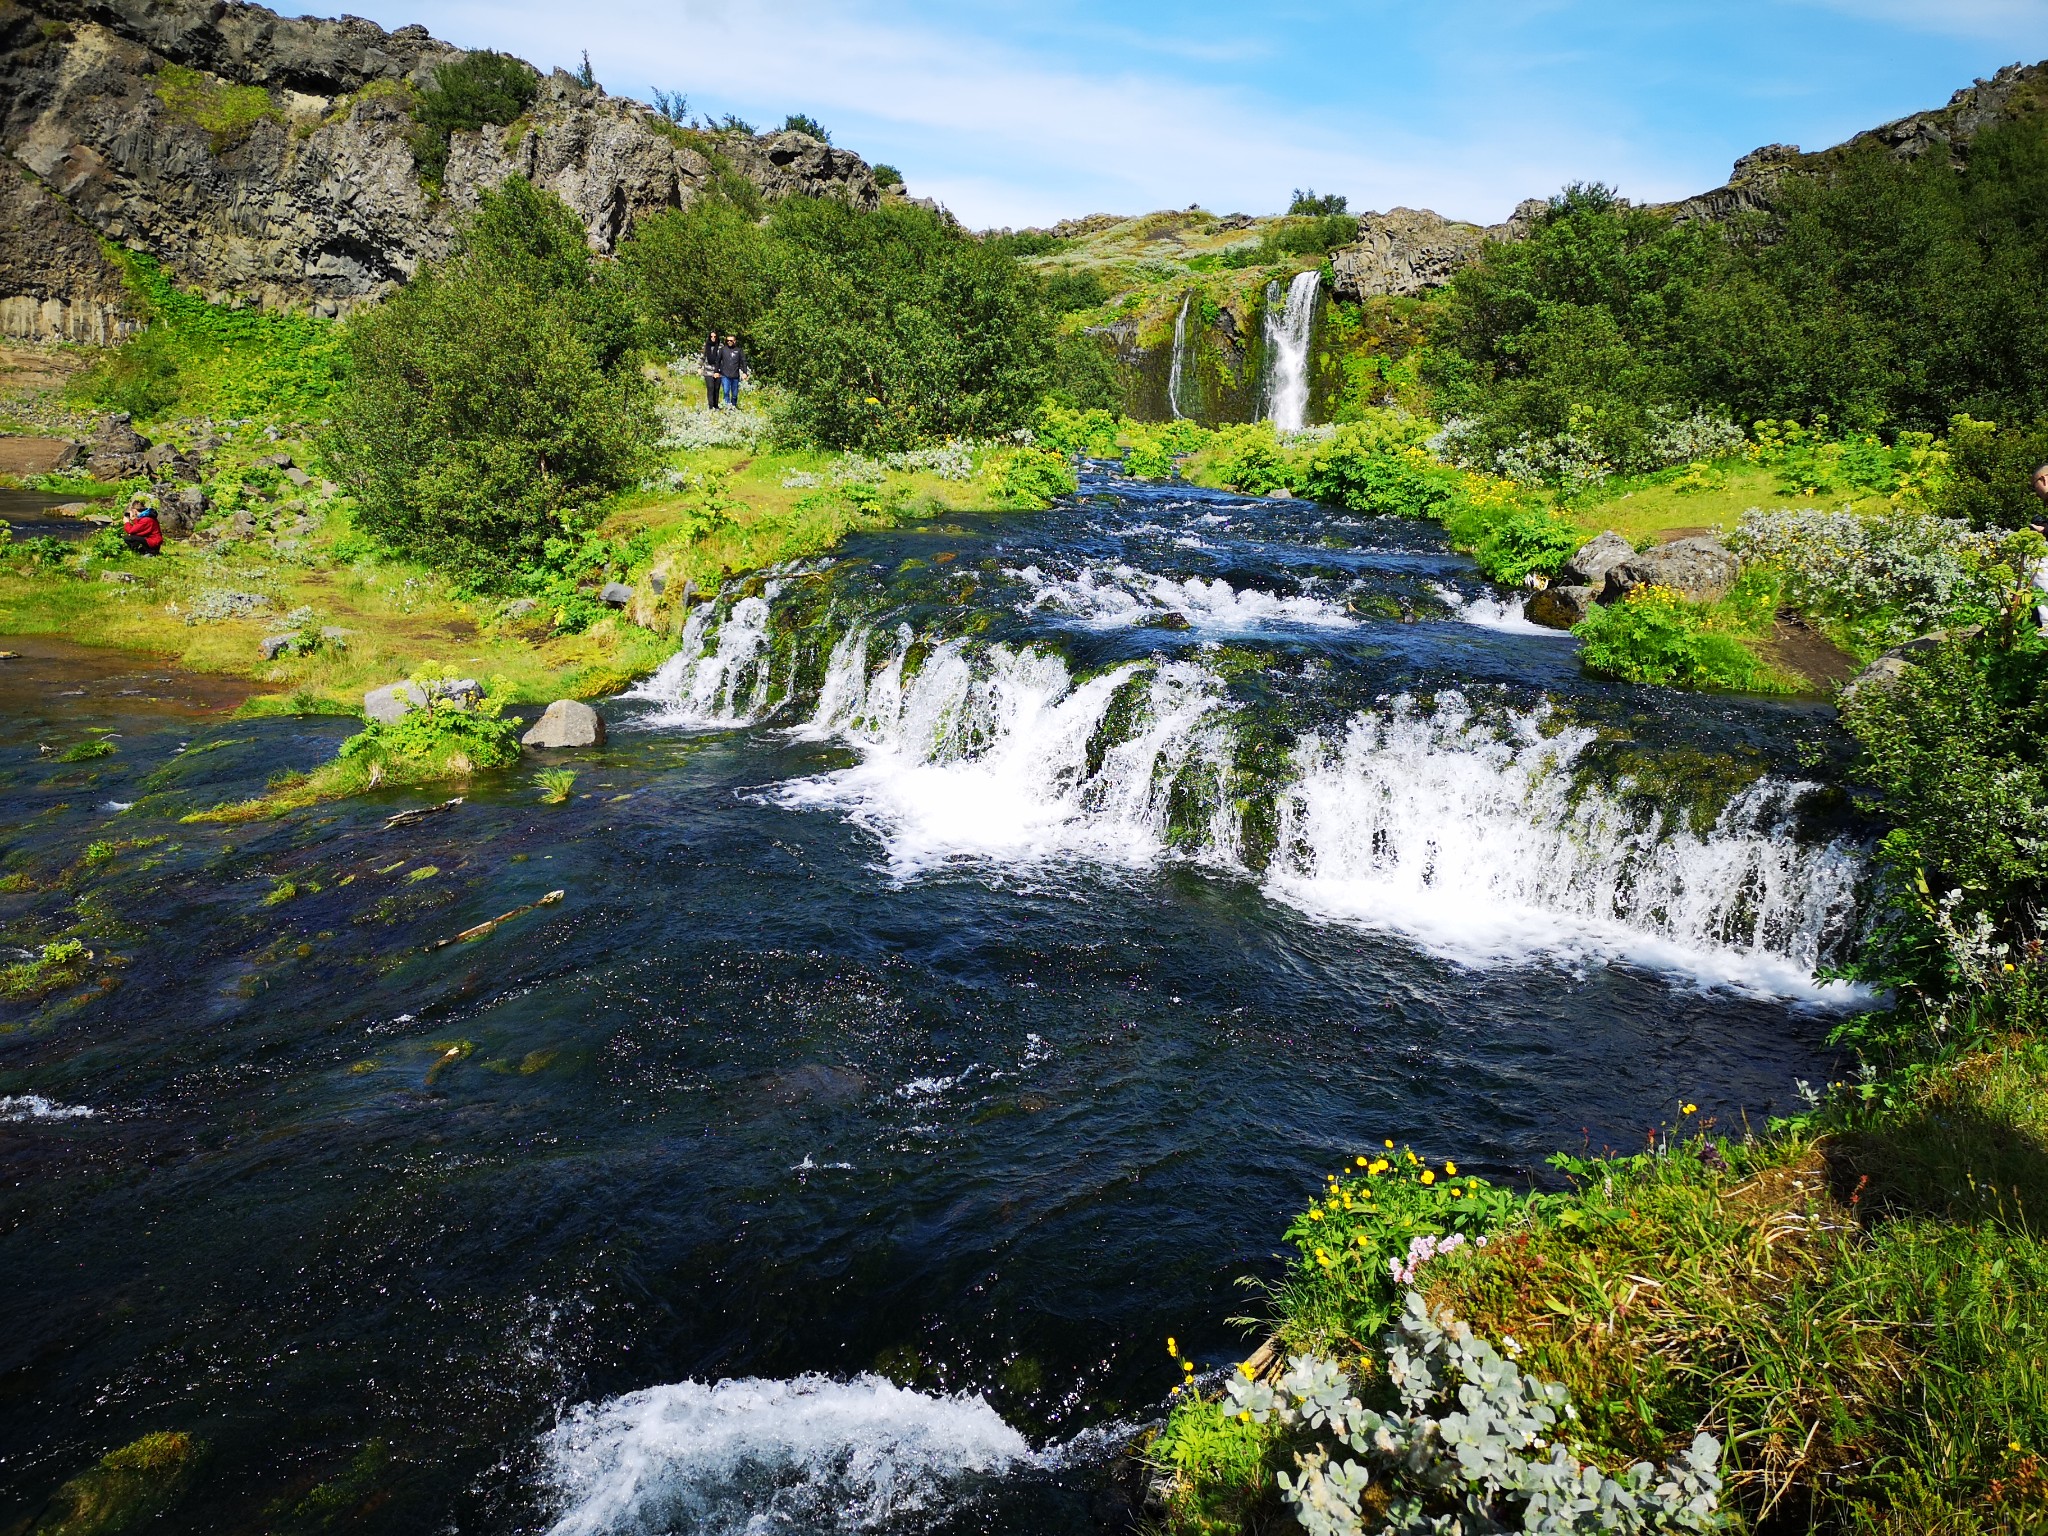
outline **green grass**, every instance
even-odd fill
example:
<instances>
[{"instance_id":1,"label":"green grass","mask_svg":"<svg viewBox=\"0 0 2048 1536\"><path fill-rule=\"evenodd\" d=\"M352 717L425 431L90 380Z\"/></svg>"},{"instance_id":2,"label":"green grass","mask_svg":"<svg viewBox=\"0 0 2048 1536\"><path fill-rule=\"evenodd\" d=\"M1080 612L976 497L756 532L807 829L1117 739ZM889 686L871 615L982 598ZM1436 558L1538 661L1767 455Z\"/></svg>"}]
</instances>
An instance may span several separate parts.
<instances>
[{"instance_id":1,"label":"green grass","mask_svg":"<svg viewBox=\"0 0 2048 1536\"><path fill-rule=\"evenodd\" d=\"M1574 1192L1538 1199L1513 1234L1435 1261L1422 1272L1426 1293L1488 1337L1517 1339L1524 1368L1566 1385L1580 1414L1574 1451L1607 1465L1667 1457L1703 1429L1722 1439L1735 1530L1987 1534L2048 1531L2048 1294L2048 1046L2019 1036L1992 1040L1942 1062L1838 1093L1821 1113L1754 1139L1729 1138L1680 1106L1651 1154L1601 1163L1559 1159L1574 1176ZM1182 1402L1149 1454L1167 1472L1170 1531L1250 1531L1282 1447L1255 1464L1216 1447L1220 1423ZM1288 1344L1348 1356L1358 1345L1330 1307L1299 1304L1312 1259L1300 1259L1274 1322Z\"/></svg>"}]
</instances>

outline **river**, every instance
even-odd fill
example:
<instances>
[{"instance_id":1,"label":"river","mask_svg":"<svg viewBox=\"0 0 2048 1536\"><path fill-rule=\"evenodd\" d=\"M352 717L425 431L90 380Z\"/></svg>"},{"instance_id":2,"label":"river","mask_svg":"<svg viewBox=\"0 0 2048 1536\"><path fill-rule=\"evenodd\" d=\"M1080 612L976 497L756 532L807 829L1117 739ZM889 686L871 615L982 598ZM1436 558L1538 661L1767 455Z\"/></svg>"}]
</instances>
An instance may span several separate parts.
<instances>
[{"instance_id":1,"label":"river","mask_svg":"<svg viewBox=\"0 0 2048 1536\"><path fill-rule=\"evenodd\" d=\"M734 585L695 612L675 662L606 710L613 732L561 807L541 804L530 765L468 786L463 805L395 828L386 818L440 797L391 792L245 826L177 820L330 756L350 721L227 719L222 689L32 641L0 669L1 916L17 952L75 930L95 952L77 988L0 1005L0 1526L35 1514L61 1481L150 1430L185 1430L209 1449L168 1530L1085 1532L1119 1527L1116 1454L1178 1377L1165 1336L1217 1367L1245 1352L1243 1275L1273 1278L1285 1222L1340 1159L1390 1137L1506 1180L1538 1179L1552 1149L1633 1148L1685 1098L1726 1126L1790 1107L1845 996L1812 973L1849 952L1860 924L1856 830L1804 772L1832 732L1825 706L1586 683L1569 637L1528 627L1429 526L1116 478L1099 466L1068 505L868 535L807 566ZM566 896L470 944L432 945L556 888Z\"/></svg>"}]
</instances>

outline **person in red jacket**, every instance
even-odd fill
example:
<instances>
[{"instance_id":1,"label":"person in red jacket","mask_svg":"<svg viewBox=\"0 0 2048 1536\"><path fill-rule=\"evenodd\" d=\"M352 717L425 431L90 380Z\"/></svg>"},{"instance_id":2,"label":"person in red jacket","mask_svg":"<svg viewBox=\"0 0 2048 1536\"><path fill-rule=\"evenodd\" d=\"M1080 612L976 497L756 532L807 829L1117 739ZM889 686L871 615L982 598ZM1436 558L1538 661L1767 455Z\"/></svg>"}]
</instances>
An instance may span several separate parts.
<instances>
[{"instance_id":1,"label":"person in red jacket","mask_svg":"<svg viewBox=\"0 0 2048 1536\"><path fill-rule=\"evenodd\" d=\"M130 506L122 527L123 536L130 550L138 554L155 555L160 553L163 541L162 529L156 508L152 502L139 499Z\"/></svg>"}]
</instances>

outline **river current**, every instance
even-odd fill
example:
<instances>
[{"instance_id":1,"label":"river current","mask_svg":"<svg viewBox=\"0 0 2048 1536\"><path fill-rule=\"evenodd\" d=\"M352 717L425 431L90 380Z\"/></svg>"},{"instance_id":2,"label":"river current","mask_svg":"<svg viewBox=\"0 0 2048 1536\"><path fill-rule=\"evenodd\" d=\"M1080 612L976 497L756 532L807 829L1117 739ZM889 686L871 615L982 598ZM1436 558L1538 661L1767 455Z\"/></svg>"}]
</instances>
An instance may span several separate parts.
<instances>
[{"instance_id":1,"label":"river current","mask_svg":"<svg viewBox=\"0 0 2048 1536\"><path fill-rule=\"evenodd\" d=\"M1587 683L1569 637L1530 626L1427 526L1098 473L1063 507L914 526L727 589L694 611L674 662L606 709L613 733L562 807L540 804L531 764L473 786L445 814L385 825L437 796L395 792L240 826L177 819L331 755L349 721L231 719L199 684L29 641L0 670L5 958L74 931L94 950L83 987L0 1004L0 1527L35 1515L62 1481L146 1432L187 1431L208 1450L168 1529L538 1532L1080 1532L1118 1528L1117 1454L1177 1378L1166 1335L1214 1367L1245 1353L1243 1276L1276 1277L1279 1231L1337 1160L1390 1137L1506 1180L1539 1180L1551 1150L1636 1146L1685 1099L1728 1126L1789 1107L1846 995L1814 974L1848 955L1859 930L1860 840L1810 766L1832 750L1825 707ZM555 889L565 896L469 944L437 943Z\"/></svg>"}]
</instances>

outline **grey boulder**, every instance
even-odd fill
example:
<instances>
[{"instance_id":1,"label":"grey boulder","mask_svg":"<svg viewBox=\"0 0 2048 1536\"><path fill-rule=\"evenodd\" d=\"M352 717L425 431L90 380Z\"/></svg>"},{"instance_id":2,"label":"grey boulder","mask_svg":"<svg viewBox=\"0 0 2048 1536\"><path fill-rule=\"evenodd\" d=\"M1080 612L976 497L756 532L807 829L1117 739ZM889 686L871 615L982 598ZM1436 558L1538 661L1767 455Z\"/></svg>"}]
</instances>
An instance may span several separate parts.
<instances>
[{"instance_id":1,"label":"grey boulder","mask_svg":"<svg viewBox=\"0 0 2048 1536\"><path fill-rule=\"evenodd\" d=\"M1704 603L1720 600L1731 589L1740 573L1740 560L1713 538L1689 537L1663 544L1620 561L1606 573L1605 598L1612 602L1638 587L1652 585L1667 588L1689 602Z\"/></svg>"},{"instance_id":2,"label":"grey boulder","mask_svg":"<svg viewBox=\"0 0 2048 1536\"><path fill-rule=\"evenodd\" d=\"M190 537L199 518L208 510L209 498L205 491L195 486L164 492L159 499L159 512L160 524L166 536L177 538Z\"/></svg>"},{"instance_id":3,"label":"grey boulder","mask_svg":"<svg viewBox=\"0 0 2048 1536\"><path fill-rule=\"evenodd\" d=\"M296 634L278 634L264 637L260 642L263 658L267 661L275 660L294 647L297 639Z\"/></svg>"},{"instance_id":4,"label":"grey boulder","mask_svg":"<svg viewBox=\"0 0 2048 1536\"><path fill-rule=\"evenodd\" d=\"M1524 616L1532 623L1567 631L1586 617L1594 606L1595 588L1585 584L1553 585L1532 594L1524 606Z\"/></svg>"},{"instance_id":5,"label":"grey boulder","mask_svg":"<svg viewBox=\"0 0 2048 1536\"><path fill-rule=\"evenodd\" d=\"M611 606L624 607L632 602L634 594L631 587L622 583L612 582L604 585L598 593L599 600Z\"/></svg>"},{"instance_id":6,"label":"grey boulder","mask_svg":"<svg viewBox=\"0 0 2048 1536\"><path fill-rule=\"evenodd\" d=\"M410 711L425 705L427 696L419 686L409 681L402 681L365 692L364 713L372 722L395 723ZM473 679L439 681L431 685L433 694L461 708L470 708L480 701L482 694L481 686Z\"/></svg>"},{"instance_id":7,"label":"grey boulder","mask_svg":"<svg viewBox=\"0 0 2048 1536\"><path fill-rule=\"evenodd\" d=\"M548 749L602 747L606 738L605 726L601 716L593 707L580 701L564 699L552 702L539 719L521 738L524 746Z\"/></svg>"},{"instance_id":8,"label":"grey boulder","mask_svg":"<svg viewBox=\"0 0 2048 1536\"><path fill-rule=\"evenodd\" d=\"M1633 546L1617 533L1606 531L1584 545L1559 569L1555 582L1567 586L1583 586L1598 590L1604 587L1608 573L1616 565L1631 558L1635 552Z\"/></svg>"},{"instance_id":9,"label":"grey boulder","mask_svg":"<svg viewBox=\"0 0 2048 1536\"><path fill-rule=\"evenodd\" d=\"M529 597L524 597L513 600L502 609L502 616L508 619L522 618L533 613L541 606L537 600Z\"/></svg>"}]
</instances>

